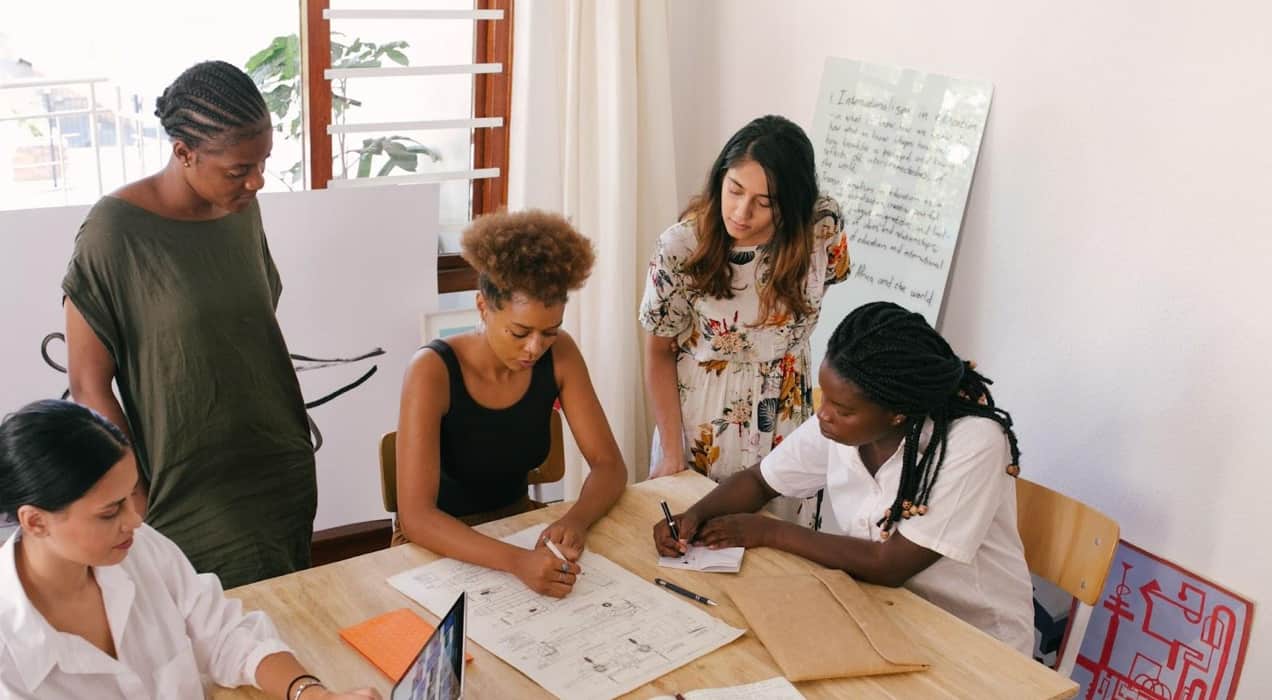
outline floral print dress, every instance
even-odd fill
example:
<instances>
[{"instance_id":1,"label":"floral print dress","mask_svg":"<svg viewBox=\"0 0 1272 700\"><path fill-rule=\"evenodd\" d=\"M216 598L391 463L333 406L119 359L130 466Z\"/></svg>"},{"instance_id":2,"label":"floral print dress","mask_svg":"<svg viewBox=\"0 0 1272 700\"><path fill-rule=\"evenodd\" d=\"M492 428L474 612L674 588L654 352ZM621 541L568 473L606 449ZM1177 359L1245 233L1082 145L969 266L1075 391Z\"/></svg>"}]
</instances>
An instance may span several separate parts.
<instances>
[{"instance_id":1,"label":"floral print dress","mask_svg":"<svg viewBox=\"0 0 1272 700\"><path fill-rule=\"evenodd\" d=\"M773 316L764 325L754 325L759 311L759 292L770 275L765 246L735 246L730 254L735 292L733 299L714 298L692 291L684 266L697 245L696 227L692 221L681 222L662 233L652 260L638 319L650 334L677 339L677 372L687 465L717 481L758 463L774 446L812 415L811 392L816 368L810 368L810 336L818 318L825 290L849 275L849 256L838 203L823 196L815 203L813 256L805 293L815 312L805 317ZM814 513L813 503L781 497L769 509L787 519L810 526ZM654 464L661 452L659 436L654 435Z\"/></svg>"}]
</instances>

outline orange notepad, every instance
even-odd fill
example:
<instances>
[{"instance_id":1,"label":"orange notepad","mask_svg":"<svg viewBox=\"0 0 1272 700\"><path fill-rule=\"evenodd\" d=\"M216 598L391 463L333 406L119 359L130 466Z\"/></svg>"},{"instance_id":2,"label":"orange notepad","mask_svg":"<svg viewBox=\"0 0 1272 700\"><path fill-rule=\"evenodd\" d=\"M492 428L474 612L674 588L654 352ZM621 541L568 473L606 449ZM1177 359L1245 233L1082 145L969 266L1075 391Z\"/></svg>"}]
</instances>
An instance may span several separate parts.
<instances>
[{"instance_id":1,"label":"orange notepad","mask_svg":"<svg viewBox=\"0 0 1272 700\"><path fill-rule=\"evenodd\" d=\"M409 608L402 608L375 617L358 624L339 630L340 637L356 649L394 682L403 676L435 628ZM472 654L466 654L466 661L472 661Z\"/></svg>"}]
</instances>

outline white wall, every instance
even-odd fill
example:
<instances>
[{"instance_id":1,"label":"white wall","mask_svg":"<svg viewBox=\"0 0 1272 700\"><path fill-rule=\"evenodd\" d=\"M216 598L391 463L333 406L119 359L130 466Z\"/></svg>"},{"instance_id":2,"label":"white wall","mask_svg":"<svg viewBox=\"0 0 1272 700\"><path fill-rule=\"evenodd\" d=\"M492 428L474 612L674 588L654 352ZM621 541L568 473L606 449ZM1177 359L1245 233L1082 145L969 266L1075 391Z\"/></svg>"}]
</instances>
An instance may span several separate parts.
<instances>
[{"instance_id":1,"label":"white wall","mask_svg":"<svg viewBox=\"0 0 1272 700\"><path fill-rule=\"evenodd\" d=\"M1036 2L1006 3L977 0L943 5L909 0L880 4L800 0L714 0L670 3L677 178L682 202L701 185L711 160L730 133L758 114L781 112L810 129L823 59L834 55L992 81L996 93L947 295L942 328L957 349L996 381L995 396L1018 420L1025 475L1081 499L1118 518L1125 538L1260 602L1272 598L1272 560L1259 534L1272 530L1266 499L1272 486L1264 413L1271 390L1272 327L1265 307L1272 256L1272 88L1272 6L1262 3ZM1263 697L1272 686L1272 618L1257 610L1239 697Z\"/></svg>"}]
</instances>

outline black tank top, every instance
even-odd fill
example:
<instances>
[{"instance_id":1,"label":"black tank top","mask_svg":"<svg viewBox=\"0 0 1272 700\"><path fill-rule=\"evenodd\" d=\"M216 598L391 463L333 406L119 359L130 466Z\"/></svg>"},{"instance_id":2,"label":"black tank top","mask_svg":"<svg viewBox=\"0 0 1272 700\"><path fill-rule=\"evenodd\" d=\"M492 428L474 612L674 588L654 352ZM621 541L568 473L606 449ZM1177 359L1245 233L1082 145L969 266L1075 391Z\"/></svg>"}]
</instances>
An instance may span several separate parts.
<instances>
[{"instance_id":1,"label":"black tank top","mask_svg":"<svg viewBox=\"0 0 1272 700\"><path fill-rule=\"evenodd\" d=\"M550 417L558 394L551 348L540 358L532 369L530 385L525 394L513 405L503 409L490 409L476 403L466 390L459 362L452 348L439 338L426 345L440 356L449 371L450 407L441 420L440 443L440 481L437 507L450 515L458 517L505 507L526 495L526 475L546 459L550 449Z\"/></svg>"}]
</instances>

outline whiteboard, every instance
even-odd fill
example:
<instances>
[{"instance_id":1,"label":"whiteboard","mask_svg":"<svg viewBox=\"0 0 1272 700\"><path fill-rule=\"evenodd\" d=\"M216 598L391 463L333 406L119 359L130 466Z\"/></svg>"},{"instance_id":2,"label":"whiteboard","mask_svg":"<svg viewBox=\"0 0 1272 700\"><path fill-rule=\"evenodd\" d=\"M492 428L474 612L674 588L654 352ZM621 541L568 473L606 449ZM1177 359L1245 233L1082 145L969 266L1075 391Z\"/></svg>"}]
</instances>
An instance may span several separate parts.
<instances>
[{"instance_id":1,"label":"whiteboard","mask_svg":"<svg viewBox=\"0 0 1272 700\"><path fill-rule=\"evenodd\" d=\"M813 367L819 366L828 339L840 320L857 306L872 301L891 301L923 315L936 327L992 96L992 86L987 82L954 78L910 69L828 57L819 88L811 138L816 151L818 175L822 192L838 199L843 211L853 266L850 278L830 289L823 302L821 318L811 338Z\"/></svg>"},{"instance_id":2,"label":"whiteboard","mask_svg":"<svg viewBox=\"0 0 1272 700\"><path fill-rule=\"evenodd\" d=\"M262 215L269 244L284 285L277 316L291 352L318 357L350 357L381 347L386 353L363 361L298 373L306 401L314 400L355 379L375 365L379 370L361 386L310 412L325 440L317 456L319 504L315 528L384 517L380 494L377 443L382 432L395 429L403 370L419 343L419 315L437 310L436 266L438 215L437 184L260 194ZM0 415L36 399L57 397L67 388L66 376L47 367L39 355L40 341L47 333L64 330L60 286L77 232L90 207L75 206L0 212L0 295L8 300L0 314L5 333L0 334ZM50 350L55 361L65 364L65 346L55 342Z\"/></svg>"}]
</instances>

